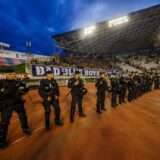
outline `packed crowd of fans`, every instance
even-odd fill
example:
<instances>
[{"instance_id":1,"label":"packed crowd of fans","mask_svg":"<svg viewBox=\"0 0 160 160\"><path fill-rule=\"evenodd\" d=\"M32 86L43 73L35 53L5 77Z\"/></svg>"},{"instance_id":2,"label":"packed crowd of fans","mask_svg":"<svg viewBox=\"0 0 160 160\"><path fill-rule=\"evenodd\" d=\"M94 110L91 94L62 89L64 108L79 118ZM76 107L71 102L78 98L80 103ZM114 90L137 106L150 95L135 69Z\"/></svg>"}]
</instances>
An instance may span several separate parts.
<instances>
[{"instance_id":1,"label":"packed crowd of fans","mask_svg":"<svg viewBox=\"0 0 160 160\"><path fill-rule=\"evenodd\" d=\"M117 60L112 58L105 59L99 58L87 58L75 57L71 55L71 56L66 57L56 54L53 56L52 56L50 61L49 62L43 61L38 61L38 59L35 59L35 58L30 61L32 65L51 65L65 67L73 67L85 69L85 68L90 69L88 68L97 69L106 69L114 70L119 69L117 70L122 70L117 63Z\"/></svg>"},{"instance_id":2,"label":"packed crowd of fans","mask_svg":"<svg viewBox=\"0 0 160 160\"><path fill-rule=\"evenodd\" d=\"M55 55L51 56L50 61L41 61L35 58L33 58L30 62L33 66L33 64L40 65L47 65L51 66L68 67L66 68L72 67L84 69L89 69L108 70L123 70L120 66L119 64L122 62L131 66L138 70L142 71L143 72L156 71L160 69L160 59L158 55L156 54L144 55L131 55L123 56L122 55L123 59L120 59L118 56L105 58L89 58L91 57L85 58L74 56L72 54L68 56L62 56L58 54L53 54ZM149 69L150 64L152 64L151 67Z\"/></svg>"},{"instance_id":3,"label":"packed crowd of fans","mask_svg":"<svg viewBox=\"0 0 160 160\"><path fill-rule=\"evenodd\" d=\"M135 68L140 70L144 72L147 72L147 69L144 67L143 67L141 63L135 64L135 63L130 61L126 61L126 63Z\"/></svg>"},{"instance_id":4,"label":"packed crowd of fans","mask_svg":"<svg viewBox=\"0 0 160 160\"><path fill-rule=\"evenodd\" d=\"M137 55L132 55L124 57L125 61L125 63L137 69L143 71L141 72L146 72L155 71L159 69L160 67L160 59L158 55L159 54L151 54L147 55L141 55L143 56Z\"/></svg>"}]
</instances>

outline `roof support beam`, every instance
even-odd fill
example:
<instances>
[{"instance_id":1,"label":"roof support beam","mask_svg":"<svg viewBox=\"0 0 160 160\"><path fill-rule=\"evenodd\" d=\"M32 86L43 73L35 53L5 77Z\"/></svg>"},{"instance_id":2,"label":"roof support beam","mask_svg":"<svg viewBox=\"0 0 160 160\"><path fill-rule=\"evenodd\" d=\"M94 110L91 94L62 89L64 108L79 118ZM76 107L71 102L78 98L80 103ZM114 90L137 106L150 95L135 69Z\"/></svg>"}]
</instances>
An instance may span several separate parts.
<instances>
[{"instance_id":1,"label":"roof support beam","mask_svg":"<svg viewBox=\"0 0 160 160\"><path fill-rule=\"evenodd\" d=\"M90 53L89 53L83 57L86 58L90 55L92 54Z\"/></svg>"}]
</instances>

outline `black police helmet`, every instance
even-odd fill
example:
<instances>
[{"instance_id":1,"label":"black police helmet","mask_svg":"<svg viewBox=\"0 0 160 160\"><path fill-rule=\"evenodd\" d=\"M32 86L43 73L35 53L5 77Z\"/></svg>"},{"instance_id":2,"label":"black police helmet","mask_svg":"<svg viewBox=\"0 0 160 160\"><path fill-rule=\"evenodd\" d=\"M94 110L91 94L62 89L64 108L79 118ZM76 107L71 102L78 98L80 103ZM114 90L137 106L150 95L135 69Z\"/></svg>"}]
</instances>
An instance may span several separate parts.
<instances>
[{"instance_id":1,"label":"black police helmet","mask_svg":"<svg viewBox=\"0 0 160 160\"><path fill-rule=\"evenodd\" d=\"M46 71L46 74L53 74L53 72L51 71Z\"/></svg>"},{"instance_id":2,"label":"black police helmet","mask_svg":"<svg viewBox=\"0 0 160 160\"><path fill-rule=\"evenodd\" d=\"M11 68L7 68L5 71L5 73L14 73L15 71L15 70Z\"/></svg>"},{"instance_id":3,"label":"black police helmet","mask_svg":"<svg viewBox=\"0 0 160 160\"><path fill-rule=\"evenodd\" d=\"M75 71L75 74L80 74L80 72L79 71Z\"/></svg>"},{"instance_id":4,"label":"black police helmet","mask_svg":"<svg viewBox=\"0 0 160 160\"><path fill-rule=\"evenodd\" d=\"M107 73L104 72L100 72L100 76Z\"/></svg>"}]
</instances>

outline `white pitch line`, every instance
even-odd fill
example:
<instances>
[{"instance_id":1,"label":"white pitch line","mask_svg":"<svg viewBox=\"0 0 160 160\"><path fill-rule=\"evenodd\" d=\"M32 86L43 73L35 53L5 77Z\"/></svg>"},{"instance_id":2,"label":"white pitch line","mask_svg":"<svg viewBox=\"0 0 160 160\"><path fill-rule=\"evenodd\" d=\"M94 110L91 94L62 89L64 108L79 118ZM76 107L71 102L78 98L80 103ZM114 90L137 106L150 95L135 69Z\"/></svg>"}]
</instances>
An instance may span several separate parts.
<instances>
[{"instance_id":1,"label":"white pitch line","mask_svg":"<svg viewBox=\"0 0 160 160\"><path fill-rule=\"evenodd\" d=\"M24 136L14 141L9 145L11 145L15 144L28 137L26 136ZM43 127L40 127L36 129L33 131L31 132L34 133L35 133L39 131L44 128L45 128L45 126L41 126ZM67 115L65 116L64 117L64 118L69 115L69 114L68 110L64 115ZM51 124L53 123L52 121ZM40 112L40 111L39 110L39 112ZM32 135L31 134L31 136L32 136Z\"/></svg>"},{"instance_id":2,"label":"white pitch line","mask_svg":"<svg viewBox=\"0 0 160 160\"><path fill-rule=\"evenodd\" d=\"M24 136L12 142L10 145L12 145L19 142L25 138L29 137L28 136ZM31 133L35 133L39 131L45 127L43 126L39 128L38 128Z\"/></svg>"},{"instance_id":3,"label":"white pitch line","mask_svg":"<svg viewBox=\"0 0 160 160\"><path fill-rule=\"evenodd\" d=\"M12 145L19 142L25 138L25 136L24 136L20 138L11 143L10 145Z\"/></svg>"}]
</instances>

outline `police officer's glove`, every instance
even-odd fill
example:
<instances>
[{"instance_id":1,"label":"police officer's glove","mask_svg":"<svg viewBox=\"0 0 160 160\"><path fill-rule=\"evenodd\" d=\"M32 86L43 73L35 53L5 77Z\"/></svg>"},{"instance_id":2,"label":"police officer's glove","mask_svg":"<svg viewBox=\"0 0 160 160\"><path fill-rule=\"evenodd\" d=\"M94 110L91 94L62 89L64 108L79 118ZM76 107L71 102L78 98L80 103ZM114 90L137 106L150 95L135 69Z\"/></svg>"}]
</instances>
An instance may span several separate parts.
<instances>
[{"instance_id":1,"label":"police officer's glove","mask_svg":"<svg viewBox=\"0 0 160 160\"><path fill-rule=\"evenodd\" d=\"M79 84L79 81L76 81L74 84L75 86Z\"/></svg>"},{"instance_id":2,"label":"police officer's glove","mask_svg":"<svg viewBox=\"0 0 160 160\"><path fill-rule=\"evenodd\" d=\"M49 101L51 101L51 97L49 95L47 99Z\"/></svg>"},{"instance_id":3,"label":"police officer's glove","mask_svg":"<svg viewBox=\"0 0 160 160\"><path fill-rule=\"evenodd\" d=\"M58 100L60 98L57 96L55 96L55 99Z\"/></svg>"},{"instance_id":4,"label":"police officer's glove","mask_svg":"<svg viewBox=\"0 0 160 160\"><path fill-rule=\"evenodd\" d=\"M88 92L88 90L87 89L83 87L80 92L81 92L81 96L82 94L83 96L87 94Z\"/></svg>"},{"instance_id":5,"label":"police officer's glove","mask_svg":"<svg viewBox=\"0 0 160 160\"><path fill-rule=\"evenodd\" d=\"M16 85L17 89L17 91L21 93L22 94L26 94L27 93L29 89L25 83L21 83Z\"/></svg>"},{"instance_id":6,"label":"police officer's glove","mask_svg":"<svg viewBox=\"0 0 160 160\"><path fill-rule=\"evenodd\" d=\"M2 88L1 90L0 88L0 92L4 92L5 88Z\"/></svg>"},{"instance_id":7,"label":"police officer's glove","mask_svg":"<svg viewBox=\"0 0 160 160\"><path fill-rule=\"evenodd\" d=\"M112 90L111 86L110 88L109 86L107 90L109 91L107 92L109 92L113 91Z\"/></svg>"},{"instance_id":8,"label":"police officer's glove","mask_svg":"<svg viewBox=\"0 0 160 160\"><path fill-rule=\"evenodd\" d=\"M19 86L18 89L23 91L25 88L24 86Z\"/></svg>"},{"instance_id":9,"label":"police officer's glove","mask_svg":"<svg viewBox=\"0 0 160 160\"><path fill-rule=\"evenodd\" d=\"M50 88L51 87L46 87L48 86L44 87L45 90L49 90Z\"/></svg>"}]
</instances>

